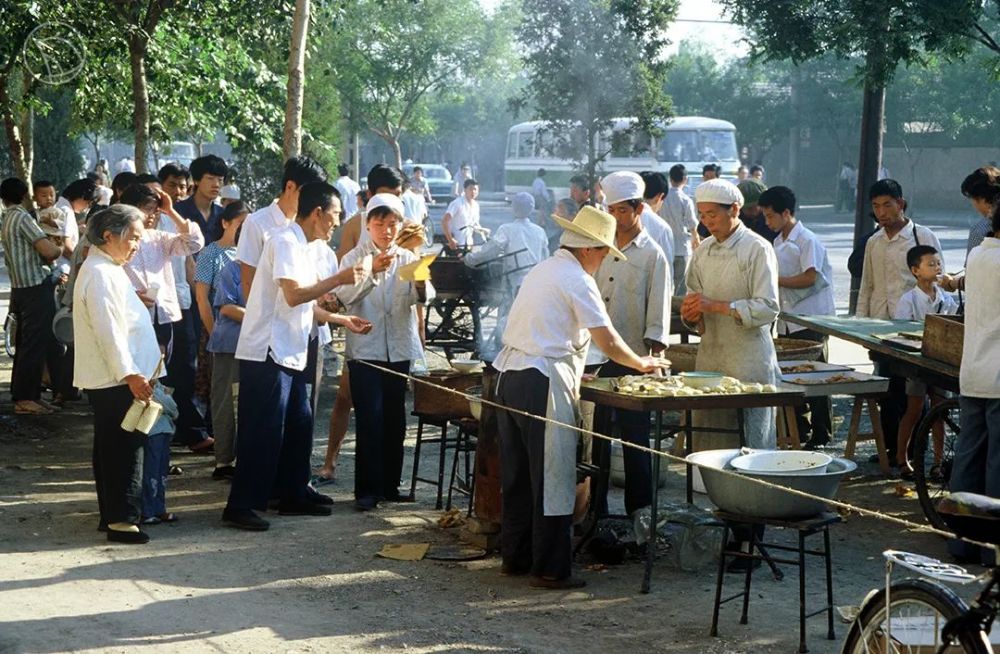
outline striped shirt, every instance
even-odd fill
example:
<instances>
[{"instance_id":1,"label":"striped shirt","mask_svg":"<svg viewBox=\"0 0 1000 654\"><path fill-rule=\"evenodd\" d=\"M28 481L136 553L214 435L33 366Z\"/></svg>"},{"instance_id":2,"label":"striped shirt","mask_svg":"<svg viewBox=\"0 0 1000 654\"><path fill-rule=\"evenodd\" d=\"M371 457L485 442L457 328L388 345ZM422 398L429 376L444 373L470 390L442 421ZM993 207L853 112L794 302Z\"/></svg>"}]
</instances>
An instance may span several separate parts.
<instances>
[{"instance_id":1,"label":"striped shirt","mask_svg":"<svg viewBox=\"0 0 1000 654\"><path fill-rule=\"evenodd\" d=\"M4 247L4 259L9 274L11 288L27 288L41 285L50 274L41 256L34 246L36 242L47 237L34 219L21 205L14 205L4 210L2 227L0 231Z\"/></svg>"}]
</instances>

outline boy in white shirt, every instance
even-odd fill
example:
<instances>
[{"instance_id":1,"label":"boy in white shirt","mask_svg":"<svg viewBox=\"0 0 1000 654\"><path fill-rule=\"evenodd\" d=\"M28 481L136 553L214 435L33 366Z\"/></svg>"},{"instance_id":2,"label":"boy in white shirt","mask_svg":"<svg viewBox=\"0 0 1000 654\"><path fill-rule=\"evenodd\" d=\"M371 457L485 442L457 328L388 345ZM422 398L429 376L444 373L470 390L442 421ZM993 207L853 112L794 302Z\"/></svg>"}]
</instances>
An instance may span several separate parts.
<instances>
[{"instance_id":1,"label":"boy in white shirt","mask_svg":"<svg viewBox=\"0 0 1000 654\"><path fill-rule=\"evenodd\" d=\"M955 314L958 309L958 304L954 297L940 289L937 282L942 272L942 261L936 248L928 245L917 245L907 252L907 263L916 280L916 286L902 295L897 303L893 318L899 320L924 321L927 314ZM897 464L904 479L912 479L913 473L906 460L907 446L913 430L921 416L926 398L930 396L931 405L938 404L942 399L940 391L918 380L908 379L906 383L907 406L899 425L896 454ZM932 478L940 478L941 472L940 467L943 450L943 426L939 424L933 428L934 452L934 465L929 473Z\"/></svg>"}]
</instances>

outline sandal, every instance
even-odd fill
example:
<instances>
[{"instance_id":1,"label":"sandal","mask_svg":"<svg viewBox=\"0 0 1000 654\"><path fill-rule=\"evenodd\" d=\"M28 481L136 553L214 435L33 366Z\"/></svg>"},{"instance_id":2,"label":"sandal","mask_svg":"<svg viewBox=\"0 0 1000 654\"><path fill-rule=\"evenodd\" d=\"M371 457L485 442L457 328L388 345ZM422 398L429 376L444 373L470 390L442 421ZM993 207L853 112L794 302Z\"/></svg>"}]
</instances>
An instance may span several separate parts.
<instances>
[{"instance_id":1,"label":"sandal","mask_svg":"<svg viewBox=\"0 0 1000 654\"><path fill-rule=\"evenodd\" d=\"M171 512L167 512L156 517L163 523L172 523L177 522L179 518L176 514Z\"/></svg>"},{"instance_id":2,"label":"sandal","mask_svg":"<svg viewBox=\"0 0 1000 654\"><path fill-rule=\"evenodd\" d=\"M156 525L161 523L163 521L159 517L155 516L151 516L149 517L145 517L140 520L140 523L144 525Z\"/></svg>"},{"instance_id":3,"label":"sandal","mask_svg":"<svg viewBox=\"0 0 1000 654\"><path fill-rule=\"evenodd\" d=\"M321 474L317 474L312 476L310 480L310 485L314 487L320 487L328 485L332 485L336 483L336 476L326 477Z\"/></svg>"},{"instance_id":4,"label":"sandal","mask_svg":"<svg viewBox=\"0 0 1000 654\"><path fill-rule=\"evenodd\" d=\"M14 408L14 413L17 415L49 415L55 412L54 410L45 406L39 402L27 400L15 403Z\"/></svg>"}]
</instances>

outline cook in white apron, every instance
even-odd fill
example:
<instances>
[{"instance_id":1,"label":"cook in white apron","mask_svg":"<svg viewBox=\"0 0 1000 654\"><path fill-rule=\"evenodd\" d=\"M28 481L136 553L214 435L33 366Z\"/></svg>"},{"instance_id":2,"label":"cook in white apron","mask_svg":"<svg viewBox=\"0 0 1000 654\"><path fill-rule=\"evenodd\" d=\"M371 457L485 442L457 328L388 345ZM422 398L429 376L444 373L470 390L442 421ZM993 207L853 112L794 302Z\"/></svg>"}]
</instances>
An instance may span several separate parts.
<instances>
[{"instance_id":1,"label":"cook in white apron","mask_svg":"<svg viewBox=\"0 0 1000 654\"><path fill-rule=\"evenodd\" d=\"M648 372L661 365L650 357L638 357L622 340L612 326L592 275L610 250L623 257L614 247L615 221L610 215L588 206L572 222L556 219L565 231L560 240L562 248L529 272L512 306L503 338L504 346L493 365L500 371L496 401L510 409L570 425L577 425L580 381L592 334L609 357L628 367ZM504 574L532 574L531 586L559 589L581 587L583 582L571 576L571 527L575 498L578 431L519 413L502 411L498 413L501 450L503 508L501 548Z\"/></svg>"}]
</instances>

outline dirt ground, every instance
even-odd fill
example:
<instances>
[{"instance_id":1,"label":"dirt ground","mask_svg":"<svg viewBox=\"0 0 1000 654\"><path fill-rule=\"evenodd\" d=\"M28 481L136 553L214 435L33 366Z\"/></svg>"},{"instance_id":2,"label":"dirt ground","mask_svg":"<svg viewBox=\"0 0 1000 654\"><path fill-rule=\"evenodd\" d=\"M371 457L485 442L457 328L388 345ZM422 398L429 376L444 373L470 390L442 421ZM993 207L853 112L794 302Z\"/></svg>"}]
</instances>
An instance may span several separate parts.
<instances>
[{"instance_id":1,"label":"dirt ground","mask_svg":"<svg viewBox=\"0 0 1000 654\"><path fill-rule=\"evenodd\" d=\"M786 565L784 581L777 582L763 569L754 578L748 625L740 625L738 601L723 606L718 639L709 636L715 576L713 565L698 572L680 572L661 560L655 569L651 594L638 593L643 567L635 561L597 571L581 559L579 572L589 584L578 592L530 590L523 579L500 577L498 557L463 563L389 561L373 556L383 545L408 542L455 543L457 534L437 527L431 486L419 486L417 504L390 505L365 515L352 510L353 441L350 434L340 460L338 484L322 488L337 500L329 518L267 516L273 523L268 533L249 533L226 528L219 521L229 485L211 479L212 458L173 451L185 474L172 478L167 501L181 521L147 528L153 539L147 546L111 546L99 533L90 464L91 424L88 407L81 402L56 417L0 417L0 652L100 651L105 652L316 652L320 651L507 652L648 651L661 652L795 652L798 645L796 572ZM856 605L880 579L883 568L880 552L889 546L944 557L943 543L933 536L903 531L893 525L854 516L833 529L835 604ZM867 462L842 488L842 499L921 520L916 500L897 497L894 482L882 479ZM837 620L837 642L825 639L825 617L810 619L807 639L812 653L836 652L848 626ZM313 461L322 461L327 419L335 392L332 378L323 393ZM806 583L813 605L822 600L821 567L813 563ZM675 468L661 498L676 501L683 497L683 475ZM0 383L6 388L10 359L1 358ZM727 593L735 590L740 578L728 576ZM431 448L424 460L428 474L435 458ZM407 439L407 465L411 461L413 433ZM849 408L843 399L836 404L841 417ZM621 491L616 489L611 508L621 504ZM846 427L842 423L837 434L842 445ZM792 543L792 533L778 536Z\"/></svg>"}]
</instances>

